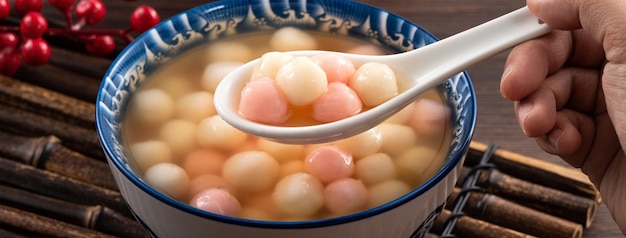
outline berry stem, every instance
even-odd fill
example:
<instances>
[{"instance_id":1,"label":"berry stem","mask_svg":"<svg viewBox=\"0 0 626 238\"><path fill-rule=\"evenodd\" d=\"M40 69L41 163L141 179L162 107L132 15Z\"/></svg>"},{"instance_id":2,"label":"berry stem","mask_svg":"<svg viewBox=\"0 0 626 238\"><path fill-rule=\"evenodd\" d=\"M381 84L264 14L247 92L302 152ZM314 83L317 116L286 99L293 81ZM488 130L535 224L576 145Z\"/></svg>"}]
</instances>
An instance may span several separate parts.
<instances>
[{"instance_id":1,"label":"berry stem","mask_svg":"<svg viewBox=\"0 0 626 238\"><path fill-rule=\"evenodd\" d=\"M120 37L128 44L134 40L134 36L133 38L131 34L129 33L133 31L132 27L125 30L121 30L121 32L122 32Z\"/></svg>"},{"instance_id":2,"label":"berry stem","mask_svg":"<svg viewBox=\"0 0 626 238\"><path fill-rule=\"evenodd\" d=\"M130 30L112 29L83 29L79 30L71 29L49 28L44 33L44 35L53 36L67 35L76 37L85 36L96 36L109 35L118 37L128 43L133 42L131 41L135 38L130 35ZM19 34L20 30L18 26L0 26L0 32L10 32Z\"/></svg>"},{"instance_id":3,"label":"berry stem","mask_svg":"<svg viewBox=\"0 0 626 238\"><path fill-rule=\"evenodd\" d=\"M66 27L69 28L71 27L73 23L72 16L73 7L69 7L69 8L64 11L66 12L63 12L64 17L66 22Z\"/></svg>"}]
</instances>

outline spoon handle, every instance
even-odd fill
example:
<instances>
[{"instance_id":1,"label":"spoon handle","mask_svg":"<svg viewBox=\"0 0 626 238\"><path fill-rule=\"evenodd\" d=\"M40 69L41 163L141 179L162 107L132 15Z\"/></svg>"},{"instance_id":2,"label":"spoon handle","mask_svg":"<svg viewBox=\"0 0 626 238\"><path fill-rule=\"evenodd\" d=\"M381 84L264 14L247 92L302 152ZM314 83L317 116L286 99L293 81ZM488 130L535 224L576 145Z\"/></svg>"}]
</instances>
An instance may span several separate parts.
<instances>
[{"instance_id":1,"label":"spoon handle","mask_svg":"<svg viewBox=\"0 0 626 238\"><path fill-rule=\"evenodd\" d=\"M545 34L551 31L551 28L532 14L526 6L512 12L467 30L444 39L433 43L429 46L417 49L405 55L406 59L402 61L414 72L406 72L410 75L416 76L413 80L417 80L414 85L423 84L433 87L441 83L451 76L464 70L468 67L472 65L495 55L518 44ZM412 53L422 55L420 58L422 62L410 61ZM418 82L422 78L426 78L435 79L434 82Z\"/></svg>"}]
</instances>

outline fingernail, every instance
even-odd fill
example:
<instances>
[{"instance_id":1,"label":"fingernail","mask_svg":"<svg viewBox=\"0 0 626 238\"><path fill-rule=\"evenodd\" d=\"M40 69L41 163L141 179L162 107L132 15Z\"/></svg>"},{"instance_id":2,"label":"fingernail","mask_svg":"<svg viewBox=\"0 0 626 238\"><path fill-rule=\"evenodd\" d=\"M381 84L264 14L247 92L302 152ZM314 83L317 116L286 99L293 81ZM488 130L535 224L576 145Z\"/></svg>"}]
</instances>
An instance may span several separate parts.
<instances>
[{"instance_id":1,"label":"fingernail","mask_svg":"<svg viewBox=\"0 0 626 238\"><path fill-rule=\"evenodd\" d=\"M559 147L559 142L563 135L564 135L564 131L563 130L559 128L555 128L549 133L548 138L551 145L558 151Z\"/></svg>"},{"instance_id":2,"label":"fingernail","mask_svg":"<svg viewBox=\"0 0 626 238\"><path fill-rule=\"evenodd\" d=\"M511 65L507 65L505 68L501 77L501 81L507 80L506 79L512 70L512 66Z\"/></svg>"},{"instance_id":3,"label":"fingernail","mask_svg":"<svg viewBox=\"0 0 626 238\"><path fill-rule=\"evenodd\" d=\"M506 95L505 94L502 89L503 89L502 85L504 85L504 83L507 79L512 70L512 66L508 65L509 66L506 66L501 77L500 85L500 92L502 96L506 99L508 99Z\"/></svg>"},{"instance_id":4,"label":"fingernail","mask_svg":"<svg viewBox=\"0 0 626 238\"><path fill-rule=\"evenodd\" d=\"M528 116L528 115L533 108L533 104L529 103L520 103L518 109L518 119L520 126L525 134L526 134L525 126L525 121Z\"/></svg>"}]
</instances>

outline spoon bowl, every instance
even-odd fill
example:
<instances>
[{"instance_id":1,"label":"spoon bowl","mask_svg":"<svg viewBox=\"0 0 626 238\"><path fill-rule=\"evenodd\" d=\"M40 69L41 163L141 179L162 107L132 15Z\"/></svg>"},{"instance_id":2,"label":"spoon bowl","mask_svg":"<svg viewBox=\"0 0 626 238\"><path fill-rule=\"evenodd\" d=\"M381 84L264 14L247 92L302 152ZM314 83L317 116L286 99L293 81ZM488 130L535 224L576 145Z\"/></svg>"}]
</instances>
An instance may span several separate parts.
<instances>
[{"instance_id":1,"label":"spoon bowl","mask_svg":"<svg viewBox=\"0 0 626 238\"><path fill-rule=\"evenodd\" d=\"M368 110L347 118L332 122L307 126L280 126L263 124L249 120L241 116L238 111L239 95L246 84L258 59L247 63L232 72L223 79L215 91L215 107L219 115L227 122L241 131L281 143L294 144L309 144L329 142L353 136L372 128L384 121L418 98L423 93L439 85L452 76L461 72L468 67L523 42L543 35L551 31L550 27L534 16L526 6L512 12L452 36L417 49L403 53L388 55L374 56L340 53L349 59L356 66L369 62L375 62L389 65L406 89L396 96L379 105ZM325 51L295 51L286 53L295 56L312 56Z\"/></svg>"}]
</instances>

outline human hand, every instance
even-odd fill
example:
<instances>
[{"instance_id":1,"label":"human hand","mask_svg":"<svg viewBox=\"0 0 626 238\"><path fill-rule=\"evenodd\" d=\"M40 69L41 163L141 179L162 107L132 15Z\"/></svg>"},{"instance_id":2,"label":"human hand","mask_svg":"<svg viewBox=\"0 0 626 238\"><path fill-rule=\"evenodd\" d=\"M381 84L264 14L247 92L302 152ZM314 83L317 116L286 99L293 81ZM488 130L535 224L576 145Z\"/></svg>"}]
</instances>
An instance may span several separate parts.
<instances>
[{"instance_id":1,"label":"human hand","mask_svg":"<svg viewBox=\"0 0 626 238\"><path fill-rule=\"evenodd\" d=\"M622 231L626 234L626 157L623 152L626 147L626 4L618 0L589 1L581 0L527 0L527 5L532 12L554 29L559 29L543 37L520 44L512 50L507 60L501 83L501 93L507 99L515 102L515 110L520 126L526 135L534 138L539 146L547 152L558 155L570 164L581 169L599 189L603 199Z\"/></svg>"}]
</instances>

